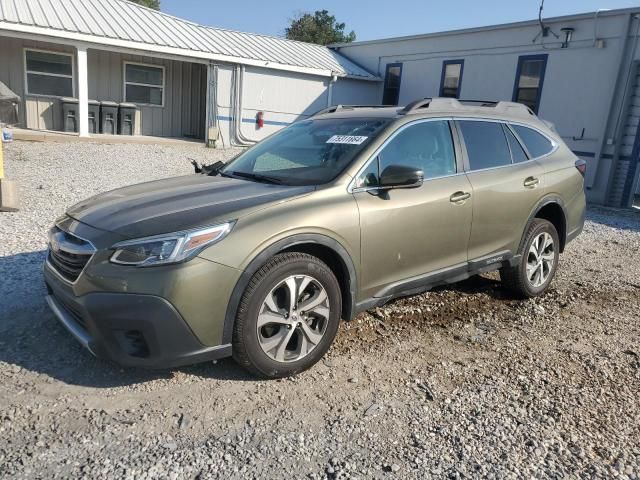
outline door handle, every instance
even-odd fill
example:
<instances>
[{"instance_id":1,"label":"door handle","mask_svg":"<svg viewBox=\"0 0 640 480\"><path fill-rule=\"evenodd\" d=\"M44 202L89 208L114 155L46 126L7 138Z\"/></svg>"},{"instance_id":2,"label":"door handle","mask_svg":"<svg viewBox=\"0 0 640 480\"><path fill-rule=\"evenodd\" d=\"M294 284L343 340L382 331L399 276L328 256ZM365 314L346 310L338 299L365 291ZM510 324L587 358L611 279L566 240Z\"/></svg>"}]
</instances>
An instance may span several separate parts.
<instances>
[{"instance_id":1,"label":"door handle","mask_svg":"<svg viewBox=\"0 0 640 480\"><path fill-rule=\"evenodd\" d=\"M535 188L539 183L539 179L532 176L525 179L523 185L528 188Z\"/></svg>"},{"instance_id":2,"label":"door handle","mask_svg":"<svg viewBox=\"0 0 640 480\"><path fill-rule=\"evenodd\" d=\"M463 202L465 201L471 197L471 193L461 191L457 191L459 192L456 192L450 196L450 202L455 203Z\"/></svg>"}]
</instances>

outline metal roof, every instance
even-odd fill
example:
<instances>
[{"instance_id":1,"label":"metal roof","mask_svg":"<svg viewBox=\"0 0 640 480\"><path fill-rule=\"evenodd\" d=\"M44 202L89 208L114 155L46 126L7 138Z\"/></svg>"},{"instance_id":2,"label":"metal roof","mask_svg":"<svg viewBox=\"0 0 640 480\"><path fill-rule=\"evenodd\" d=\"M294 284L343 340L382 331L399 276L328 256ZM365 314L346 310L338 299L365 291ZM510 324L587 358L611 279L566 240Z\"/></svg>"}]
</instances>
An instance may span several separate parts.
<instances>
[{"instance_id":1,"label":"metal roof","mask_svg":"<svg viewBox=\"0 0 640 480\"><path fill-rule=\"evenodd\" d=\"M162 13L125 0L0 0L0 30L19 32L113 46L208 59L263 66L270 68L289 69L320 75L335 75L370 80L379 80L378 78L335 51L323 46L263 35L240 32L204 26Z\"/></svg>"}]
</instances>

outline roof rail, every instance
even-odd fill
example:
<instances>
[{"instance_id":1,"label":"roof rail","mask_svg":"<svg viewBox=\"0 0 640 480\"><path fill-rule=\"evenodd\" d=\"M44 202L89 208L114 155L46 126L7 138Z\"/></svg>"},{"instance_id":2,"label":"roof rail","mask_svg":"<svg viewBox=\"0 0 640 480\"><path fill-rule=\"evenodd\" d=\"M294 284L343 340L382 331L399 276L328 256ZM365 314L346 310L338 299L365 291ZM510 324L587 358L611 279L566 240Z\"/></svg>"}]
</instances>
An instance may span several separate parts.
<instances>
[{"instance_id":1,"label":"roof rail","mask_svg":"<svg viewBox=\"0 0 640 480\"><path fill-rule=\"evenodd\" d=\"M464 99L458 99L458 103L459 102L464 105L468 104L471 105L476 105L486 107L495 107L497 106L499 102L497 101L478 100Z\"/></svg>"},{"instance_id":2,"label":"roof rail","mask_svg":"<svg viewBox=\"0 0 640 480\"><path fill-rule=\"evenodd\" d=\"M335 105L322 109L311 115L313 117L324 114L333 113L342 110L352 110L360 108L386 108L393 107L390 105Z\"/></svg>"},{"instance_id":3,"label":"roof rail","mask_svg":"<svg viewBox=\"0 0 640 480\"><path fill-rule=\"evenodd\" d=\"M399 113L405 115L425 108L436 109L463 109L492 108L496 110L522 116L535 116L535 114L530 108L523 104L519 103L504 101L470 100L450 98L446 97L436 97L434 98L425 98L414 101L405 106Z\"/></svg>"},{"instance_id":4,"label":"roof rail","mask_svg":"<svg viewBox=\"0 0 640 480\"><path fill-rule=\"evenodd\" d=\"M402 114L407 114L419 109L426 108L431 104L433 98L425 98L416 100L406 105L400 112Z\"/></svg>"}]
</instances>

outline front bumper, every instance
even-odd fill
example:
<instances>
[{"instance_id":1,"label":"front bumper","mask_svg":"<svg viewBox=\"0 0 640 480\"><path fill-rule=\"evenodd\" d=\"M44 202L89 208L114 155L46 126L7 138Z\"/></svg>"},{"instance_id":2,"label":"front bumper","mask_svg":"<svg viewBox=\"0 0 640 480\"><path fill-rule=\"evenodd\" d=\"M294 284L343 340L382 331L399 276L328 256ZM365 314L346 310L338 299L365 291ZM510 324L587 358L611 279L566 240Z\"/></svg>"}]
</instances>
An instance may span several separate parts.
<instances>
[{"instance_id":1,"label":"front bumper","mask_svg":"<svg viewBox=\"0 0 640 480\"><path fill-rule=\"evenodd\" d=\"M127 293L92 292L77 296L45 266L45 280L48 292L46 299L52 311L65 328L85 347L96 356L111 360L123 366L154 368L169 368L222 358L231 355L231 345L206 346L201 343L176 309L168 300L154 295Z\"/></svg>"}]
</instances>

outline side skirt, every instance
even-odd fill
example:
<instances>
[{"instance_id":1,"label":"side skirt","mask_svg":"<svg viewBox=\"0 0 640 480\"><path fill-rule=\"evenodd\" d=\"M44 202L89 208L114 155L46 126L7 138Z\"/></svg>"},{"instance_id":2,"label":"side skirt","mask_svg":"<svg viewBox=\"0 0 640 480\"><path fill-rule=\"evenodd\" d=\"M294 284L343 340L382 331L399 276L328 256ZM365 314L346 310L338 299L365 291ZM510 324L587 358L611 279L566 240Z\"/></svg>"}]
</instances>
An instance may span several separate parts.
<instances>
[{"instance_id":1,"label":"side skirt","mask_svg":"<svg viewBox=\"0 0 640 480\"><path fill-rule=\"evenodd\" d=\"M496 253L470 261L469 262L408 279L387 286L373 297L357 303L355 309L357 313L383 305L396 298L417 295L425 292L435 287L459 282L478 274L484 273L515 265L520 261L521 255L514 256L510 251Z\"/></svg>"}]
</instances>

